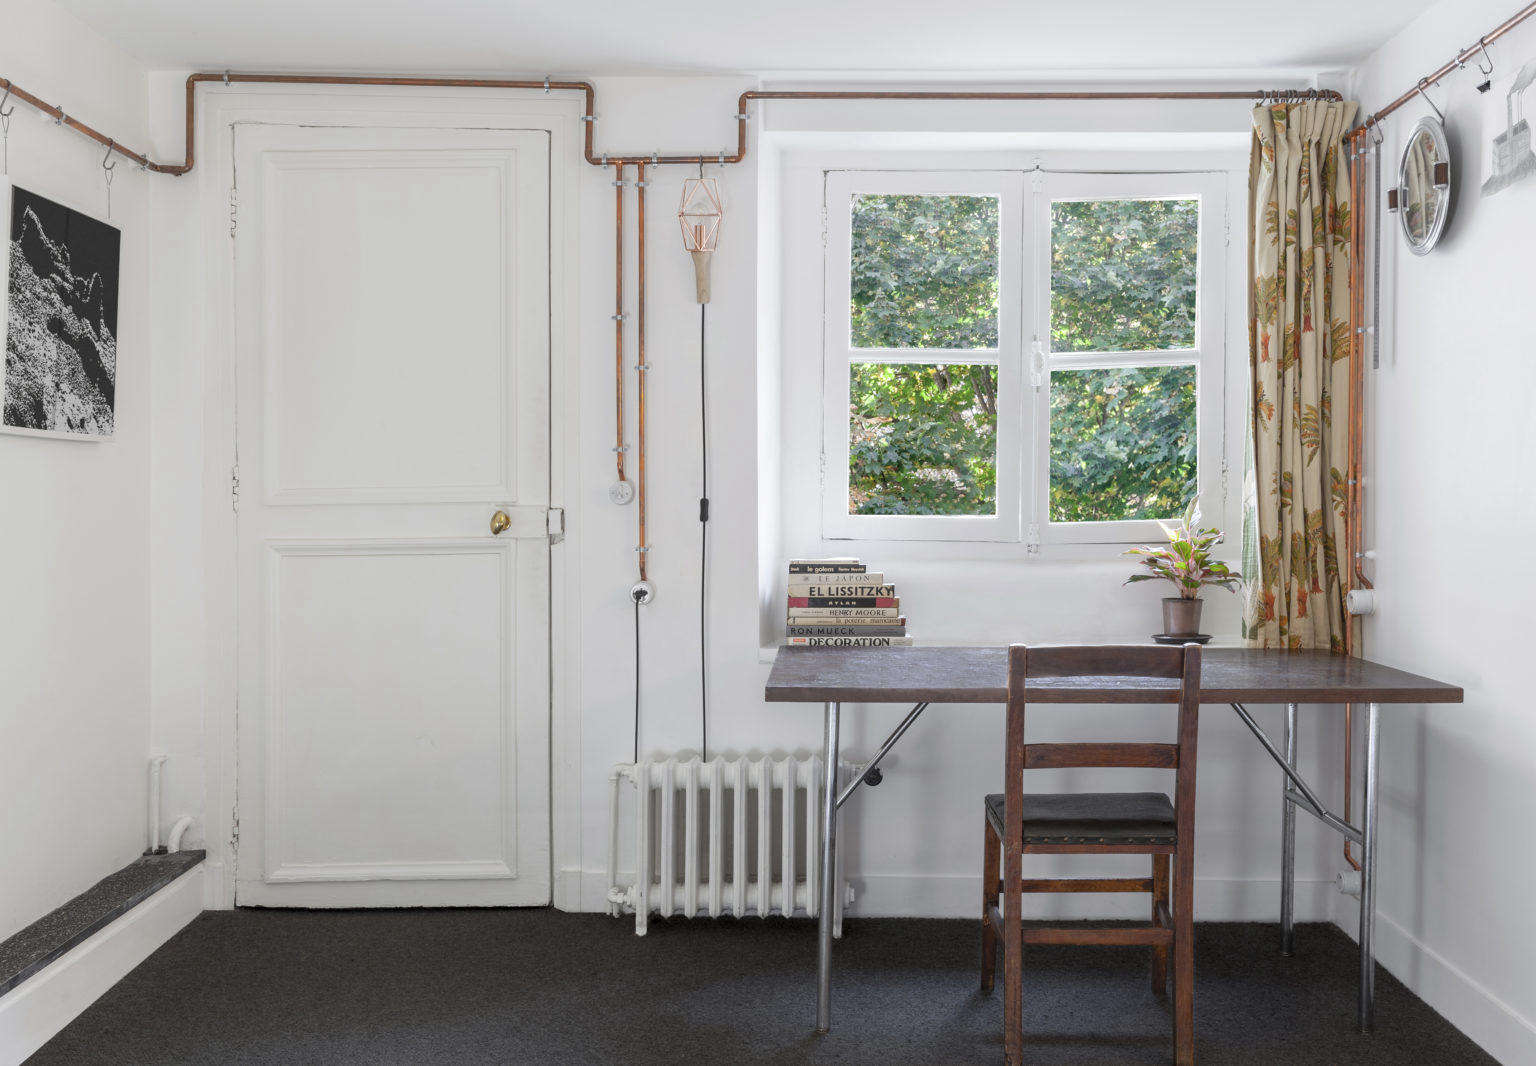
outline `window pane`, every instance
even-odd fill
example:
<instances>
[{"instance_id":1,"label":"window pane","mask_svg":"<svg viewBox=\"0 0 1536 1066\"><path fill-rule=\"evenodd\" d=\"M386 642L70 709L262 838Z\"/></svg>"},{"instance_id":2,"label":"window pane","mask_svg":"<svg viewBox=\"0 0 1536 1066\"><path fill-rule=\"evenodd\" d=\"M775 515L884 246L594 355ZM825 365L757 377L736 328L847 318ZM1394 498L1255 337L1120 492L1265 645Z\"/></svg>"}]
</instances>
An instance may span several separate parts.
<instances>
[{"instance_id":1,"label":"window pane","mask_svg":"<svg viewBox=\"0 0 1536 1066\"><path fill-rule=\"evenodd\" d=\"M854 364L850 369L849 450L849 513L871 515L934 515L993 516L996 512L997 367L935 364Z\"/></svg>"},{"instance_id":2,"label":"window pane","mask_svg":"<svg viewBox=\"0 0 1536 1066\"><path fill-rule=\"evenodd\" d=\"M1052 203L1051 292L1051 350L1056 352L1137 351L1195 347L1199 205L1198 199L1064 201Z\"/></svg>"},{"instance_id":3,"label":"window pane","mask_svg":"<svg viewBox=\"0 0 1536 1066\"><path fill-rule=\"evenodd\" d=\"M999 201L991 196L856 195L852 197L851 306L851 346L858 348L919 348L980 349L997 348Z\"/></svg>"},{"instance_id":4,"label":"window pane","mask_svg":"<svg viewBox=\"0 0 1536 1066\"><path fill-rule=\"evenodd\" d=\"M1196 369L1193 365L1120 369L1056 370L1051 374L1050 429L1050 521L1057 522L1168 519L1180 515L1197 490Z\"/></svg>"}]
</instances>

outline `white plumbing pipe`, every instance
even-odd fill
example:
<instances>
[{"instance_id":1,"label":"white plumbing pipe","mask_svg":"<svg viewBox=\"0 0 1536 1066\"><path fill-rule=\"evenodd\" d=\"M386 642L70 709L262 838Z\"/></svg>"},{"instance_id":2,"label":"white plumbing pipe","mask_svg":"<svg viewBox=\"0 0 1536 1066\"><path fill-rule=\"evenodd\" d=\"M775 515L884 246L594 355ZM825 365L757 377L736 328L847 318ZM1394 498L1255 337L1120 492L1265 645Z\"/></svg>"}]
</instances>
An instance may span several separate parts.
<instances>
[{"instance_id":1,"label":"white plumbing pipe","mask_svg":"<svg viewBox=\"0 0 1536 1066\"><path fill-rule=\"evenodd\" d=\"M168 844L168 851L172 853L179 852L181 848L183 836L188 828L192 825L193 820L190 815L181 815L171 827Z\"/></svg>"},{"instance_id":2,"label":"white plumbing pipe","mask_svg":"<svg viewBox=\"0 0 1536 1066\"><path fill-rule=\"evenodd\" d=\"M150 841L149 854L158 853L160 848L162 768L167 756L163 754L150 756L149 765L148 825Z\"/></svg>"}]
</instances>

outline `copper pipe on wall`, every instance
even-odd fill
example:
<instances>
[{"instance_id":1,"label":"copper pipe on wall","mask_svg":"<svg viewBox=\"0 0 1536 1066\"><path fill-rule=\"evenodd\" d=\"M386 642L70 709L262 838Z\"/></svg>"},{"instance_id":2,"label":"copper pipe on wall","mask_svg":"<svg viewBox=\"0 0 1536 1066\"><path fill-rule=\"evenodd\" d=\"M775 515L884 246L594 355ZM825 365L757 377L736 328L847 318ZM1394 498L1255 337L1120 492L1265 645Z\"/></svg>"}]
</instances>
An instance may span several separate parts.
<instances>
[{"instance_id":1,"label":"copper pipe on wall","mask_svg":"<svg viewBox=\"0 0 1536 1066\"><path fill-rule=\"evenodd\" d=\"M52 118L59 124L73 129L108 149L109 156L114 152L150 170L162 171L161 166L152 162L145 156L131 150L75 118L68 115L60 108L50 104L16 85L7 79L0 79L0 93L8 94L13 99L23 101Z\"/></svg>"},{"instance_id":2,"label":"copper pipe on wall","mask_svg":"<svg viewBox=\"0 0 1536 1066\"><path fill-rule=\"evenodd\" d=\"M625 316L623 298L624 264L623 250L624 240L623 217L624 189L624 164L616 164L615 169L615 311L613 315L615 331L615 365L616 437L615 452L618 482L626 482L626 461L624 391L625 374L623 360Z\"/></svg>"},{"instance_id":3,"label":"copper pipe on wall","mask_svg":"<svg viewBox=\"0 0 1536 1066\"><path fill-rule=\"evenodd\" d=\"M152 171L183 176L195 167L195 91L198 84L282 84L393 87L519 89L583 93L583 156L590 165L723 165L743 162L748 153L747 106L751 100L925 100L1022 102L1079 101L1186 100L1190 101L1259 100L1285 96L1337 100L1340 94L1331 90L1158 91L1073 91L749 90L739 95L736 119L738 129L736 151L672 155L649 154L614 155L595 151L596 93L590 81L313 74L261 74L226 72L200 72L188 76L185 87L185 155L181 164L153 162L5 80L15 96L114 151Z\"/></svg>"},{"instance_id":4,"label":"copper pipe on wall","mask_svg":"<svg viewBox=\"0 0 1536 1066\"><path fill-rule=\"evenodd\" d=\"M647 425L647 380L649 369L646 356L646 171L644 162L637 164L637 342L637 427L638 473L637 498L639 543L637 547L639 575L641 581L647 580L647 559L649 548L646 529L647 505L646 429Z\"/></svg>"},{"instance_id":5,"label":"copper pipe on wall","mask_svg":"<svg viewBox=\"0 0 1536 1066\"><path fill-rule=\"evenodd\" d=\"M1366 302L1365 285L1365 154L1364 147L1353 140L1346 140L1350 166L1350 320L1352 327L1350 351L1350 384L1348 402L1348 438L1346 464L1345 552L1347 561L1348 588L1370 587L1361 570L1359 547L1362 542L1361 524L1363 517L1363 372L1366 338L1364 323ZM1343 820L1351 821L1353 799L1353 703L1345 703L1343 724L1344 778ZM1358 654L1357 619L1346 614L1344 637L1345 655ZM1359 871L1360 866L1346 838L1342 847L1343 858L1350 867Z\"/></svg>"}]
</instances>

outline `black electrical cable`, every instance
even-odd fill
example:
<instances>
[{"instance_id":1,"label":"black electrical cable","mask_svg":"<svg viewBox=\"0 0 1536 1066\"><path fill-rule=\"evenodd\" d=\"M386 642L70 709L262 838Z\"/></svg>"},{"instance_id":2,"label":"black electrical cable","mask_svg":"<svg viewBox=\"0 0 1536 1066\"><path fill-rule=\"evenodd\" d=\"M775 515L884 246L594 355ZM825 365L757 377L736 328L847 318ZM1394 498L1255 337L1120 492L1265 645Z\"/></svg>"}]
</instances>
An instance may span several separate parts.
<instances>
[{"instance_id":1,"label":"black electrical cable","mask_svg":"<svg viewBox=\"0 0 1536 1066\"><path fill-rule=\"evenodd\" d=\"M700 626L701 753L701 759L708 760L707 731L708 701L706 634L707 630L707 581L709 508L708 487L708 471L709 467L706 368L706 320L707 304L700 303L700 376L701 450L701 492L699 518L701 525L700 596L699 606Z\"/></svg>"},{"instance_id":2,"label":"black electrical cable","mask_svg":"<svg viewBox=\"0 0 1536 1066\"><path fill-rule=\"evenodd\" d=\"M632 594L634 610L634 762L638 763L638 755L640 743L640 616L641 594L637 592Z\"/></svg>"}]
</instances>

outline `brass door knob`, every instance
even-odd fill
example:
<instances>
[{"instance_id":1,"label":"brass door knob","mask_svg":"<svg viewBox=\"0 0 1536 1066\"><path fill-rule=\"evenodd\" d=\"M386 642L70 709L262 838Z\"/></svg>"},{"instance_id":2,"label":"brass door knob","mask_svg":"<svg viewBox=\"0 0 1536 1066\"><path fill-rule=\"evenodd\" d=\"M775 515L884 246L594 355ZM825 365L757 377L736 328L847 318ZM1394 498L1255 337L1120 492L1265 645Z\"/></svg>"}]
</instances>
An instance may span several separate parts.
<instances>
[{"instance_id":1,"label":"brass door knob","mask_svg":"<svg viewBox=\"0 0 1536 1066\"><path fill-rule=\"evenodd\" d=\"M497 510L492 516L490 524L490 530L493 535L498 535L510 528L511 522L510 516L504 510Z\"/></svg>"}]
</instances>

